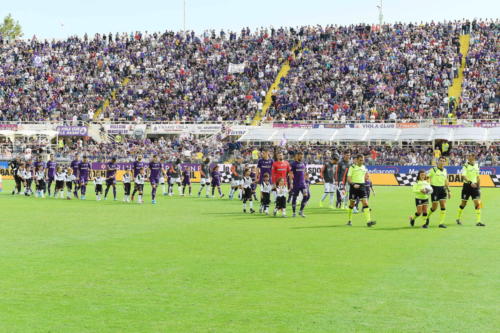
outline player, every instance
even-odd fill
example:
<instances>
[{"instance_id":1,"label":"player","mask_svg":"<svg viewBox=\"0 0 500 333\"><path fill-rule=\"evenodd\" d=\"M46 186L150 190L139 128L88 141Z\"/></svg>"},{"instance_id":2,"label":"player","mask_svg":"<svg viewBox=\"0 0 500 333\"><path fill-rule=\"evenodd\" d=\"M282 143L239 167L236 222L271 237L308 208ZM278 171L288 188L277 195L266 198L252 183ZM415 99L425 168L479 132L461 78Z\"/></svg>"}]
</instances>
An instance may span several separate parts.
<instances>
[{"instance_id":1,"label":"player","mask_svg":"<svg viewBox=\"0 0 500 333\"><path fill-rule=\"evenodd\" d=\"M11 170L11 172L15 181L15 187L13 191L12 190L12 195L19 194L21 193L22 179L18 174L18 171L21 163L20 162L18 158L14 158L9 162L9 166Z\"/></svg>"},{"instance_id":2,"label":"player","mask_svg":"<svg viewBox=\"0 0 500 333\"><path fill-rule=\"evenodd\" d=\"M66 171L65 183L67 192L66 195L67 200L71 200L71 193L73 192L73 193L74 197L78 199L78 194L76 185L77 179L73 172L72 168L67 168ZM73 187L74 187L74 191L73 191Z\"/></svg>"},{"instance_id":3,"label":"player","mask_svg":"<svg viewBox=\"0 0 500 333\"><path fill-rule=\"evenodd\" d=\"M189 196L191 196L192 192L191 181L191 172L190 167L187 167L183 170L182 175L182 196L184 196L186 187L188 187Z\"/></svg>"},{"instance_id":4,"label":"player","mask_svg":"<svg viewBox=\"0 0 500 333\"><path fill-rule=\"evenodd\" d=\"M52 154L51 154L48 162L47 163L46 171L47 187L47 195L50 196L51 194L51 187L54 180L57 164L55 161L54 155Z\"/></svg>"},{"instance_id":5,"label":"player","mask_svg":"<svg viewBox=\"0 0 500 333\"><path fill-rule=\"evenodd\" d=\"M113 157L109 163L107 163L106 177L105 182L106 183L106 187L104 195L104 200L106 200L110 187L114 188L113 189L113 193L114 201L118 200L117 199L116 182L117 165L116 163L117 159Z\"/></svg>"},{"instance_id":6,"label":"player","mask_svg":"<svg viewBox=\"0 0 500 333\"><path fill-rule=\"evenodd\" d=\"M106 177L106 179L101 175L97 175L94 180L95 186L96 200L99 201L101 200L101 196L103 192L103 185L107 179Z\"/></svg>"},{"instance_id":7,"label":"player","mask_svg":"<svg viewBox=\"0 0 500 333\"><path fill-rule=\"evenodd\" d=\"M276 160L273 162L271 172L271 180L273 184L275 189L277 188L278 184L278 180L281 179L283 180L285 185L287 185L287 178L290 172L290 164L282 158L284 158L284 157L282 152L277 152L276 156Z\"/></svg>"},{"instance_id":8,"label":"player","mask_svg":"<svg viewBox=\"0 0 500 333\"><path fill-rule=\"evenodd\" d=\"M218 170L218 166L216 165L212 167L211 176L212 182L211 180L212 194L212 198L214 198L215 190L216 186L217 187L220 199L221 198L225 197L221 190L220 184L221 180L219 171Z\"/></svg>"},{"instance_id":9,"label":"player","mask_svg":"<svg viewBox=\"0 0 500 333\"><path fill-rule=\"evenodd\" d=\"M152 189L152 204L156 204L156 197L157 187L159 183L159 180L161 173L162 166L158 159L158 155L154 155L152 160L149 164L149 178Z\"/></svg>"},{"instance_id":10,"label":"player","mask_svg":"<svg viewBox=\"0 0 500 333\"><path fill-rule=\"evenodd\" d=\"M201 178L200 181L200 188L198 193L198 197L200 197L202 192L203 188L206 187L206 195L207 199L209 196L210 176L211 171L210 170L210 162L209 158L206 158L201 166L200 173Z\"/></svg>"},{"instance_id":11,"label":"player","mask_svg":"<svg viewBox=\"0 0 500 333\"><path fill-rule=\"evenodd\" d=\"M270 152L266 150L262 150L261 157L258 161L257 166L257 175L258 183L262 185L264 178L265 174L269 174L269 180L271 180L272 170L273 165L274 161L270 157Z\"/></svg>"},{"instance_id":12,"label":"player","mask_svg":"<svg viewBox=\"0 0 500 333\"><path fill-rule=\"evenodd\" d=\"M66 174L60 166L58 166L56 170L55 177L55 181L54 198L58 199L57 198L57 197L59 193L61 198L64 198L64 187L66 179Z\"/></svg>"},{"instance_id":13,"label":"player","mask_svg":"<svg viewBox=\"0 0 500 333\"><path fill-rule=\"evenodd\" d=\"M481 210L480 187L480 169L476 159L475 155L469 154L467 158L467 163L462 167L463 184L461 196L462 200L458 210L456 222L460 225L462 224L461 219L462 214L464 209L468 202L469 198L473 200L475 209L476 217L476 226L482 227L487 226L481 222Z\"/></svg>"},{"instance_id":14,"label":"player","mask_svg":"<svg viewBox=\"0 0 500 333\"><path fill-rule=\"evenodd\" d=\"M77 182L75 186L76 187L75 189L76 191L80 191L79 176L79 166L81 162L79 159L80 158L78 154L76 156L75 154L75 159L71 162L70 167L72 168L73 172L73 173L77 179Z\"/></svg>"},{"instance_id":15,"label":"player","mask_svg":"<svg viewBox=\"0 0 500 333\"><path fill-rule=\"evenodd\" d=\"M134 181L135 179L138 175L141 169L145 167L145 164L142 159L143 159L142 155L138 155L136 159L133 164L133 177ZM134 197L137 192L136 190L137 188L135 185L132 193L131 200L132 201L134 201Z\"/></svg>"},{"instance_id":16,"label":"player","mask_svg":"<svg viewBox=\"0 0 500 333\"><path fill-rule=\"evenodd\" d=\"M19 186L16 182L16 186L17 194L21 194L22 189L23 185L25 188L26 184L24 178L26 169L25 171L26 166L23 162L19 162L18 166L17 167L16 175L19 181Z\"/></svg>"},{"instance_id":17,"label":"player","mask_svg":"<svg viewBox=\"0 0 500 333\"><path fill-rule=\"evenodd\" d=\"M449 188L448 178L447 171L444 167L446 160L445 156L438 159L437 167L434 167L429 171L428 176L429 177L431 186L433 190L431 197L432 202L432 206L430 211L426 220L426 225L429 225L430 218L437 209L439 204L441 210L440 215L439 224L439 228L448 228L444 223L446 215L446 201L451 198L451 194Z\"/></svg>"},{"instance_id":18,"label":"player","mask_svg":"<svg viewBox=\"0 0 500 333\"><path fill-rule=\"evenodd\" d=\"M122 177L122 180L124 188L124 197L123 201L126 202L130 202L131 184L131 175L130 166L127 166L124 173Z\"/></svg>"},{"instance_id":19,"label":"player","mask_svg":"<svg viewBox=\"0 0 500 333\"><path fill-rule=\"evenodd\" d=\"M347 225L352 227L352 215L356 200L359 199L361 200L363 207L362 209L364 213L368 228L373 226L377 223L371 219L371 211L369 207L368 201L368 197L365 188L365 183L367 175L367 170L364 164L364 156L360 154L356 156L355 162L356 163L349 167L347 174L347 181L350 186L349 193L349 200L348 221Z\"/></svg>"},{"instance_id":20,"label":"player","mask_svg":"<svg viewBox=\"0 0 500 333\"><path fill-rule=\"evenodd\" d=\"M307 175L306 165L303 161L303 153L299 151L295 155L295 160L291 164L290 172L289 173L290 179L290 183L292 190L292 209L293 213L292 217L296 217L296 209L297 199L300 193L302 197L299 213L301 217L305 218L304 211L305 206L307 202L306 199L306 179L308 179L308 173Z\"/></svg>"},{"instance_id":21,"label":"player","mask_svg":"<svg viewBox=\"0 0 500 333\"><path fill-rule=\"evenodd\" d=\"M257 199L256 193L257 185L257 173L258 173L256 165L251 168L250 177L251 177L253 182L252 185L252 195L254 200L256 201Z\"/></svg>"},{"instance_id":22,"label":"player","mask_svg":"<svg viewBox=\"0 0 500 333\"><path fill-rule=\"evenodd\" d=\"M425 219L427 218L428 210L429 198L429 194L432 193L432 188L427 180L427 175L425 170L420 170L417 175L417 182L413 185L412 190L415 196L416 211L414 215L409 217L411 227L413 227L420 216L421 216ZM424 228L428 228L427 223L422 226Z\"/></svg>"},{"instance_id":23,"label":"player","mask_svg":"<svg viewBox=\"0 0 500 333\"><path fill-rule=\"evenodd\" d=\"M319 206L323 208L323 202L329 195L329 208L334 209L334 197L336 193L337 189L336 188L336 184L334 179L337 172L338 157L334 155L322 167L320 175L324 182L324 193L320 201Z\"/></svg>"},{"instance_id":24,"label":"player","mask_svg":"<svg viewBox=\"0 0 500 333\"><path fill-rule=\"evenodd\" d=\"M345 152L341 161L338 162L337 177L338 180L337 185L337 199L336 208L346 209L346 203L349 197L347 192L349 187L347 181L347 175L351 162L350 163L351 156L349 152Z\"/></svg>"},{"instance_id":25,"label":"player","mask_svg":"<svg viewBox=\"0 0 500 333\"><path fill-rule=\"evenodd\" d=\"M161 162L162 166L160 179L158 184L162 186L162 192L163 196L164 196L168 195L166 183L167 184L169 180L168 175L168 167L165 159L161 159Z\"/></svg>"},{"instance_id":26,"label":"player","mask_svg":"<svg viewBox=\"0 0 500 333\"><path fill-rule=\"evenodd\" d=\"M249 202L250 213L252 214L256 212L253 208L253 194L252 185L254 182L251 176L251 170L249 169L245 169L242 180L243 193L242 197L243 201L243 212L246 213L246 203Z\"/></svg>"},{"instance_id":27,"label":"player","mask_svg":"<svg viewBox=\"0 0 500 333\"><path fill-rule=\"evenodd\" d=\"M144 184L146 177L146 173L144 168L140 168L138 171L137 175L134 179L134 193L138 193L138 203L141 204L145 201L143 201L143 196Z\"/></svg>"},{"instance_id":28,"label":"player","mask_svg":"<svg viewBox=\"0 0 500 333\"><path fill-rule=\"evenodd\" d=\"M234 197L234 193L238 190L238 198L241 199L242 197L242 183L243 175L245 168L244 164L243 163L243 159L240 155L236 159L236 161L232 164L231 169L232 178L231 185L231 189L229 194L229 198L231 201Z\"/></svg>"},{"instance_id":29,"label":"player","mask_svg":"<svg viewBox=\"0 0 500 333\"><path fill-rule=\"evenodd\" d=\"M25 196L30 196L32 193L31 187L33 179L34 174L33 176L32 167L29 165L27 165L24 170L23 178L25 185Z\"/></svg>"},{"instance_id":30,"label":"player","mask_svg":"<svg viewBox=\"0 0 500 333\"><path fill-rule=\"evenodd\" d=\"M260 213L265 213L267 216L269 213L269 206L271 202L271 197L270 199L272 189L272 185L270 181L270 174L266 172L263 176L263 179L261 185L260 183L261 191Z\"/></svg>"},{"instance_id":31,"label":"player","mask_svg":"<svg viewBox=\"0 0 500 333\"><path fill-rule=\"evenodd\" d=\"M81 162L79 163L78 168L78 183L80 188L81 194L80 199L85 201L86 197L86 189L89 178L91 177L92 169L91 163L89 161L87 156L84 156Z\"/></svg>"},{"instance_id":32,"label":"player","mask_svg":"<svg viewBox=\"0 0 500 333\"><path fill-rule=\"evenodd\" d=\"M35 171L36 191L36 197L44 198L45 185L45 171L42 165L39 165L36 171Z\"/></svg>"},{"instance_id":33,"label":"player","mask_svg":"<svg viewBox=\"0 0 500 333\"><path fill-rule=\"evenodd\" d=\"M283 218L287 217L286 216L286 200L288 192L288 188L285 182L285 178L278 178L280 179L276 179L276 202L274 211L273 215L276 216L278 212L281 212Z\"/></svg>"},{"instance_id":34,"label":"player","mask_svg":"<svg viewBox=\"0 0 500 333\"><path fill-rule=\"evenodd\" d=\"M170 169L169 187L168 192L169 190L169 196L173 196L174 186L177 183L179 195L182 195L181 185L181 173L182 175L181 163L180 159L177 159L172 165Z\"/></svg>"}]
</instances>

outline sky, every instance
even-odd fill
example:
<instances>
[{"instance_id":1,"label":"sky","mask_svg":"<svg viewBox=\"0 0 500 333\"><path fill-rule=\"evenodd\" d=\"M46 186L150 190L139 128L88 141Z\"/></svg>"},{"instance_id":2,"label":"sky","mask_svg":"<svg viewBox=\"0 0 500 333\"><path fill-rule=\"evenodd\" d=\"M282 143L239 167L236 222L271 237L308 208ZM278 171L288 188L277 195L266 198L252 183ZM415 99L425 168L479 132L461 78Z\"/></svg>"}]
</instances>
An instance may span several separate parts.
<instances>
[{"instance_id":1,"label":"sky","mask_svg":"<svg viewBox=\"0 0 500 333\"><path fill-rule=\"evenodd\" d=\"M73 35L118 32L145 31L153 32L169 30L178 31L183 29L183 0L23 0L17 1L3 0L0 9L0 19L10 13L22 26L25 38L31 38L34 34L39 38L58 39ZM242 27L269 27L336 24L345 25L359 23L378 23L378 11L376 7L380 0L186 0L186 29L202 32L207 29L227 29L239 32ZM466 18L497 18L500 11L500 0L383 0L384 22L423 22L452 20Z\"/></svg>"}]
</instances>

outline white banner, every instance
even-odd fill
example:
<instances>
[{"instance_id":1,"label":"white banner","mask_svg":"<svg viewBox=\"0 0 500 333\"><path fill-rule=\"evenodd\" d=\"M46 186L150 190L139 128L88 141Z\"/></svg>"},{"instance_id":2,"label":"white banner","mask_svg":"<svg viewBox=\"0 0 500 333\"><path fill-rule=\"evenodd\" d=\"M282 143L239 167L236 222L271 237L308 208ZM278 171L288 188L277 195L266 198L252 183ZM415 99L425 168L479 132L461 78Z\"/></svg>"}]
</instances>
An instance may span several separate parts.
<instances>
[{"instance_id":1,"label":"white banner","mask_svg":"<svg viewBox=\"0 0 500 333\"><path fill-rule=\"evenodd\" d=\"M245 65L245 63L237 64L230 63L228 68L228 72L229 74L236 73L244 73Z\"/></svg>"},{"instance_id":2,"label":"white banner","mask_svg":"<svg viewBox=\"0 0 500 333\"><path fill-rule=\"evenodd\" d=\"M222 129L222 124L156 124L151 126L150 134L192 134L207 135L211 135L219 133Z\"/></svg>"},{"instance_id":3,"label":"white banner","mask_svg":"<svg viewBox=\"0 0 500 333\"><path fill-rule=\"evenodd\" d=\"M234 125L236 126L230 126L229 131L229 135L232 136L241 136L245 134L248 130L248 129L252 127L253 126L238 125Z\"/></svg>"},{"instance_id":4,"label":"white banner","mask_svg":"<svg viewBox=\"0 0 500 333\"><path fill-rule=\"evenodd\" d=\"M143 136L146 130L146 125L144 124L106 124L105 123L104 128L107 133L111 135L137 135Z\"/></svg>"},{"instance_id":5,"label":"white banner","mask_svg":"<svg viewBox=\"0 0 500 333\"><path fill-rule=\"evenodd\" d=\"M361 123L357 124L354 124L354 128L365 128L369 129L382 128L397 128L396 123Z\"/></svg>"}]
</instances>

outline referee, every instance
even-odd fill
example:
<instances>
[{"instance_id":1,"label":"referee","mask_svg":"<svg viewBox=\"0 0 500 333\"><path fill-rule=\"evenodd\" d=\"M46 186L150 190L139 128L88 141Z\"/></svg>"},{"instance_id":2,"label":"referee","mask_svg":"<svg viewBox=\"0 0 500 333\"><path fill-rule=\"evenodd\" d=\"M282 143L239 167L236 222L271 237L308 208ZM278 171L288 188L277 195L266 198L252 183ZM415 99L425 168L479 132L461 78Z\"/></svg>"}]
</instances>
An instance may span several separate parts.
<instances>
[{"instance_id":1,"label":"referee","mask_svg":"<svg viewBox=\"0 0 500 333\"><path fill-rule=\"evenodd\" d=\"M476 226L484 227L486 225L481 222L481 211L480 188L480 177L479 179L480 170L478 164L474 155L470 154L467 158L467 163L463 166L462 170L463 182L463 186L461 196L462 201L458 211L456 222L460 225L462 224L461 219L462 214L465 207L469 199L472 199L474 203L476 216Z\"/></svg>"},{"instance_id":2,"label":"referee","mask_svg":"<svg viewBox=\"0 0 500 333\"><path fill-rule=\"evenodd\" d=\"M448 228L444 223L446 215L446 201L451 198L449 187L448 177L447 172L444 166L446 162L446 157L440 157L437 164L437 167L434 167L429 171L428 176L430 180L430 184L433 190L431 197L432 202L432 206L424 226L426 228L428 227L430 218L437 209L439 204L441 210L440 214L439 223L439 228Z\"/></svg>"},{"instance_id":3,"label":"referee","mask_svg":"<svg viewBox=\"0 0 500 333\"><path fill-rule=\"evenodd\" d=\"M377 223L371 220L371 212L368 203L368 195L365 189L365 182L368 178L367 170L364 164L364 156L360 154L355 157L355 162L349 169L347 175L347 180L350 185L349 196L348 222L347 225L350 226L352 225L351 218L352 220L353 209L355 205L356 200L361 200L363 207L362 209L364 213L368 227L371 227Z\"/></svg>"}]
</instances>

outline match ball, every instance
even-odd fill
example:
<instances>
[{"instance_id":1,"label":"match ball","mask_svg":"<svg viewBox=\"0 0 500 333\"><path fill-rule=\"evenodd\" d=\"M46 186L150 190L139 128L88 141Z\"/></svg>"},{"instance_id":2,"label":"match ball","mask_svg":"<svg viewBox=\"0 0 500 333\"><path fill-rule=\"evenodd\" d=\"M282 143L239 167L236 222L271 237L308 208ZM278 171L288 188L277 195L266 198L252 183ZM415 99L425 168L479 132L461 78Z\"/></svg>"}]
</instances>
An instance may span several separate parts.
<instances>
[{"instance_id":1,"label":"match ball","mask_svg":"<svg viewBox=\"0 0 500 333\"><path fill-rule=\"evenodd\" d=\"M433 190L431 186L427 186L425 189L426 193L428 194L432 194L433 192Z\"/></svg>"}]
</instances>

